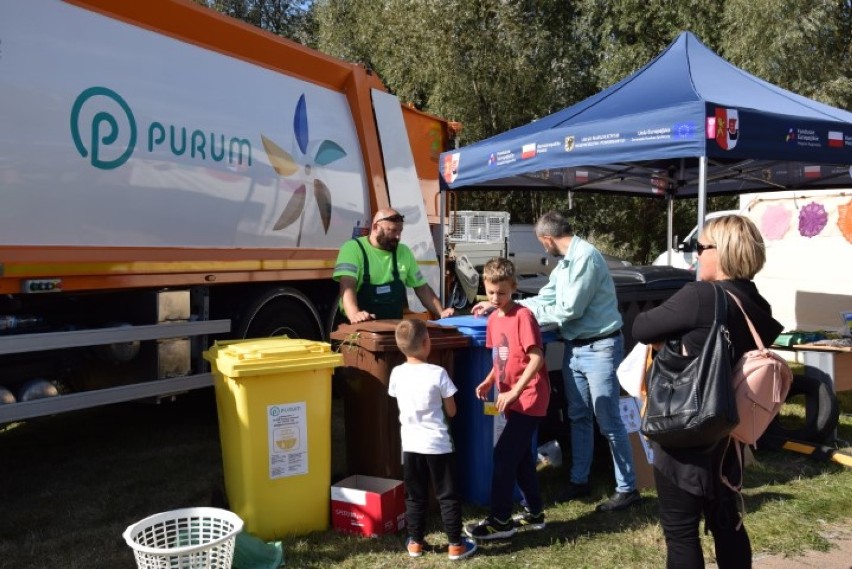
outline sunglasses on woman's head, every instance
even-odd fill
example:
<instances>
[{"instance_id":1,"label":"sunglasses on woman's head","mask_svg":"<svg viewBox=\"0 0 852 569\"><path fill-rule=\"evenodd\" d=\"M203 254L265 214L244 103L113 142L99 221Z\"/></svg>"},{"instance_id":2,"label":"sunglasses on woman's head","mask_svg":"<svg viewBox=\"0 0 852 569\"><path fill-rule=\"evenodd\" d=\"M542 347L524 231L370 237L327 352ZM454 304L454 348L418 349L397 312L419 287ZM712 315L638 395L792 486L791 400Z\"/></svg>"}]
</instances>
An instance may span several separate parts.
<instances>
[{"instance_id":1,"label":"sunglasses on woman's head","mask_svg":"<svg viewBox=\"0 0 852 569\"><path fill-rule=\"evenodd\" d=\"M696 243L696 248L698 256L700 256L705 250L710 249L716 249L716 245L708 244L706 245L699 242Z\"/></svg>"}]
</instances>

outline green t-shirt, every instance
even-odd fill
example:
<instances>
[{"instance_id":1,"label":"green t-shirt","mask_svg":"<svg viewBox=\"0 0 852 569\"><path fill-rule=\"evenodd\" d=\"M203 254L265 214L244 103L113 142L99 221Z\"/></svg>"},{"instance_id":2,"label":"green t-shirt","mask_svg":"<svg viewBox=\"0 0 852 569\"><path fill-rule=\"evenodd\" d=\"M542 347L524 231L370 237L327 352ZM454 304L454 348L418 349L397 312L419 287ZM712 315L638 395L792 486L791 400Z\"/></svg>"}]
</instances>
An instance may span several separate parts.
<instances>
[{"instance_id":1,"label":"green t-shirt","mask_svg":"<svg viewBox=\"0 0 852 569\"><path fill-rule=\"evenodd\" d=\"M348 240L343 245L338 255L333 274L333 279L338 282L342 276L350 276L357 280L358 291L363 283L363 253L354 240ZM388 283L392 281L393 276L393 257L392 252L371 246L368 236L363 236L358 238L367 253L370 269L370 280L373 285ZM401 243L397 246L397 265L401 281L408 287L416 288L426 283L413 254L407 246Z\"/></svg>"}]
</instances>

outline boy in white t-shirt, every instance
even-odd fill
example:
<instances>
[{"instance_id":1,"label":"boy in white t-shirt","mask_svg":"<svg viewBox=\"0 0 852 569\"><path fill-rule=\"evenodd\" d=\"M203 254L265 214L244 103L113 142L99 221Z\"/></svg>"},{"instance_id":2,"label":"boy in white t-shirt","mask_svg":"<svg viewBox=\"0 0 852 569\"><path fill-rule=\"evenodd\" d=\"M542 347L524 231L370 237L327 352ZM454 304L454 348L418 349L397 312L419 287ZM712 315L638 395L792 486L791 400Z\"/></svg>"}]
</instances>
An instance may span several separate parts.
<instances>
[{"instance_id":1,"label":"boy in white t-shirt","mask_svg":"<svg viewBox=\"0 0 852 569\"><path fill-rule=\"evenodd\" d=\"M474 541L462 537L461 504L457 490L455 453L448 427L448 419L457 413L453 396L458 390L443 368L427 362L431 346L425 322L418 320L403 320L396 327L395 335L397 346L406 357L406 362L394 368L390 374L388 394L397 399L401 429L401 441L403 453L403 476L406 494L406 519L409 535L406 544L409 557L421 557L425 544L425 527L429 496L428 488L430 479L440 508L443 525L449 541L448 554L451 560L463 559L471 555L477 547Z\"/></svg>"}]
</instances>

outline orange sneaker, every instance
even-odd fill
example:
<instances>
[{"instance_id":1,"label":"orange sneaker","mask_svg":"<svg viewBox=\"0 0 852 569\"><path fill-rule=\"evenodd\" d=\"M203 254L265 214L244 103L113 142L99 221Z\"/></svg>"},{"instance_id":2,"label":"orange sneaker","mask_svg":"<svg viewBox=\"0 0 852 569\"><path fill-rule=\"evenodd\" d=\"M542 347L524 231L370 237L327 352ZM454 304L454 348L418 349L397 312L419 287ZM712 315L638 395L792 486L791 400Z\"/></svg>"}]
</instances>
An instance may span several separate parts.
<instances>
[{"instance_id":1,"label":"orange sneaker","mask_svg":"<svg viewBox=\"0 0 852 569\"><path fill-rule=\"evenodd\" d=\"M470 539L463 539L461 543L457 544L450 544L448 548L448 556L450 560L458 560L466 558L473 554L477 549L476 543Z\"/></svg>"},{"instance_id":2,"label":"orange sneaker","mask_svg":"<svg viewBox=\"0 0 852 569\"><path fill-rule=\"evenodd\" d=\"M406 541L406 546L409 557L416 558L422 556L424 551L424 544L416 541L412 538L408 537Z\"/></svg>"}]
</instances>

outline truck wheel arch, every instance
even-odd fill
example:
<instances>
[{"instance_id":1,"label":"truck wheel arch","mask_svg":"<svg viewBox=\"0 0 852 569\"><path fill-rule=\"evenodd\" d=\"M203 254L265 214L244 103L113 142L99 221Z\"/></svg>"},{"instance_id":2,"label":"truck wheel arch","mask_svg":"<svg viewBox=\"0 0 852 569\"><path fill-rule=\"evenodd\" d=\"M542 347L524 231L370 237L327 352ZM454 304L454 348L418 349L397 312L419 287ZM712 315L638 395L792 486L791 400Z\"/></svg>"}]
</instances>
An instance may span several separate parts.
<instances>
[{"instance_id":1,"label":"truck wheel arch","mask_svg":"<svg viewBox=\"0 0 852 569\"><path fill-rule=\"evenodd\" d=\"M270 289L261 294L249 307L239 321L237 337L242 338L265 337L286 335L292 338L302 338L316 340L323 340L323 326L318 311L310 299L297 289L289 287L279 287Z\"/></svg>"}]
</instances>

